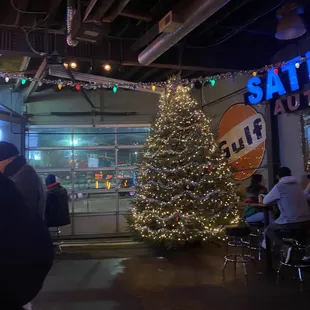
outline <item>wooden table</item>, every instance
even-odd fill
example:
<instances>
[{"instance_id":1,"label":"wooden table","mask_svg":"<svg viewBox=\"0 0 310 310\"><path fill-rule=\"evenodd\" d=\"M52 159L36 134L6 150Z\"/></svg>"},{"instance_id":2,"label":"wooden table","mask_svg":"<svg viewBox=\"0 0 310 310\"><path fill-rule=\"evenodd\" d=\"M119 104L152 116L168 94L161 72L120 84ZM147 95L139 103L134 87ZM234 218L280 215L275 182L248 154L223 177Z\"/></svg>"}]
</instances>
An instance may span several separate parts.
<instances>
[{"instance_id":1,"label":"wooden table","mask_svg":"<svg viewBox=\"0 0 310 310\"><path fill-rule=\"evenodd\" d=\"M249 206L249 205L260 209L263 211L264 215L264 228L266 228L268 227L270 223L269 218L269 211L276 205L272 204L267 204L267 205L259 203L241 203L242 206ZM266 271L267 273L271 273L273 270L272 265L272 261L271 244L270 239L266 236L265 235L266 245Z\"/></svg>"}]
</instances>

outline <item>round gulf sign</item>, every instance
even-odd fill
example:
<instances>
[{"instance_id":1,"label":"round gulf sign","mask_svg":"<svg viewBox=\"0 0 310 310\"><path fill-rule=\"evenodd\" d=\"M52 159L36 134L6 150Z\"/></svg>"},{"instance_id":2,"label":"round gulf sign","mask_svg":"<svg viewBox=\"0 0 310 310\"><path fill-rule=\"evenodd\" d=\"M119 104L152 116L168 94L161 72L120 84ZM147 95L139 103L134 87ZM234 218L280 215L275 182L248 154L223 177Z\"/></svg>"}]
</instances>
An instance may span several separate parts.
<instances>
[{"instance_id":1,"label":"round gulf sign","mask_svg":"<svg viewBox=\"0 0 310 310\"><path fill-rule=\"evenodd\" d=\"M220 122L218 132L218 140L220 148L224 153L234 173L234 178L239 181L245 180L255 173L255 172L260 166L264 156L265 151L266 129L266 124L263 115L250 106L242 104L236 104L227 109Z\"/></svg>"}]
</instances>

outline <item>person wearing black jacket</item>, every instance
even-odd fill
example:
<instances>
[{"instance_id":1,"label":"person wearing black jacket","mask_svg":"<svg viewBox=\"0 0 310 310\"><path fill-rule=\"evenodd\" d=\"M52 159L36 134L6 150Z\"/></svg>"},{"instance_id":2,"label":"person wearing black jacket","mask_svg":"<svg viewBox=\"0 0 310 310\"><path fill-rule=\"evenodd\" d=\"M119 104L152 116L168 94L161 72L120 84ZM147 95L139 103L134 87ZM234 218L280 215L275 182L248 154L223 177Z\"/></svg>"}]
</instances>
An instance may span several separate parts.
<instances>
[{"instance_id":1,"label":"person wearing black jacket","mask_svg":"<svg viewBox=\"0 0 310 310\"><path fill-rule=\"evenodd\" d=\"M0 172L0 243L1 247L0 264L0 301L1 309L11 310L22 309L22 307L34 299L41 289L45 279L52 266L54 258L54 250L51 238L43 219L32 209L27 207L23 197L12 181Z\"/></svg>"},{"instance_id":2,"label":"person wearing black jacket","mask_svg":"<svg viewBox=\"0 0 310 310\"><path fill-rule=\"evenodd\" d=\"M12 180L17 188L24 197L25 204L39 214L43 219L45 213L46 195L44 186L42 180L36 172L34 168L27 163L25 157L19 154L19 152L15 145L11 143L3 141L0 141L0 173L2 173L7 177Z\"/></svg>"},{"instance_id":3,"label":"person wearing black jacket","mask_svg":"<svg viewBox=\"0 0 310 310\"><path fill-rule=\"evenodd\" d=\"M47 226L51 228L54 227L60 227L68 225L71 223L69 211L69 205L68 203L69 199L68 194L66 189L60 185L60 183L56 181L56 176L52 174L49 174L45 181L47 188L47 196L45 212L45 219Z\"/></svg>"}]
</instances>

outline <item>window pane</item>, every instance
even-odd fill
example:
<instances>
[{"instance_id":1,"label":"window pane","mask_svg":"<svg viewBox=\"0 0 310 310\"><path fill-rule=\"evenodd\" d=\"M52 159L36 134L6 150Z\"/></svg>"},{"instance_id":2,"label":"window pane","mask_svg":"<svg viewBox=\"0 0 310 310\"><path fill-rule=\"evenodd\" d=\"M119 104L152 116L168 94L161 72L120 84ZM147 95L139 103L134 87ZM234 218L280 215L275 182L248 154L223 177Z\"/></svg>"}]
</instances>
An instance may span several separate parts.
<instances>
[{"instance_id":1,"label":"window pane","mask_svg":"<svg viewBox=\"0 0 310 310\"><path fill-rule=\"evenodd\" d=\"M133 203L133 199L135 195L135 194L134 190L133 192L120 192L119 195L119 212L122 213L127 213L132 210Z\"/></svg>"},{"instance_id":2,"label":"window pane","mask_svg":"<svg viewBox=\"0 0 310 310\"><path fill-rule=\"evenodd\" d=\"M78 169L105 167L114 167L115 165L115 150L76 150L78 151L74 151L75 161L75 168L80 168Z\"/></svg>"},{"instance_id":3,"label":"window pane","mask_svg":"<svg viewBox=\"0 0 310 310\"><path fill-rule=\"evenodd\" d=\"M93 147L98 146L104 146L115 145L115 129L113 128L75 128L74 131L74 138L73 140L74 146L82 146L84 147L89 146Z\"/></svg>"},{"instance_id":4,"label":"window pane","mask_svg":"<svg viewBox=\"0 0 310 310\"><path fill-rule=\"evenodd\" d=\"M97 171L87 171L75 172L75 189L79 189L83 190L88 189L112 189L116 187L115 171L105 171L99 170Z\"/></svg>"},{"instance_id":5,"label":"window pane","mask_svg":"<svg viewBox=\"0 0 310 310\"><path fill-rule=\"evenodd\" d=\"M60 147L71 146L73 145L72 134L71 135L72 129L70 128L59 128L45 129L39 128L41 129L30 129L27 134L26 143L26 147Z\"/></svg>"},{"instance_id":6,"label":"window pane","mask_svg":"<svg viewBox=\"0 0 310 310\"><path fill-rule=\"evenodd\" d=\"M76 213L87 212L116 212L116 193L94 193L90 194L76 195L74 203L74 210Z\"/></svg>"},{"instance_id":7,"label":"window pane","mask_svg":"<svg viewBox=\"0 0 310 310\"><path fill-rule=\"evenodd\" d=\"M144 128L118 128L117 131L117 143L120 145L144 145L145 143L150 130L150 128Z\"/></svg>"},{"instance_id":8,"label":"window pane","mask_svg":"<svg viewBox=\"0 0 310 310\"><path fill-rule=\"evenodd\" d=\"M60 182L61 185L69 191L73 190L72 189L72 181L71 172L67 171L69 172L52 172L56 177L57 182ZM47 172L45 173L40 172L39 174L45 185L45 180L46 178L50 173Z\"/></svg>"},{"instance_id":9,"label":"window pane","mask_svg":"<svg viewBox=\"0 0 310 310\"><path fill-rule=\"evenodd\" d=\"M48 169L67 168L71 168L72 162L72 154L73 152L69 150L46 150L42 151L28 151L28 161L34 168L39 169Z\"/></svg>"},{"instance_id":10,"label":"window pane","mask_svg":"<svg viewBox=\"0 0 310 310\"><path fill-rule=\"evenodd\" d=\"M121 166L133 166L138 164L142 157L145 150L141 149L119 149L118 152L118 165Z\"/></svg>"},{"instance_id":11,"label":"window pane","mask_svg":"<svg viewBox=\"0 0 310 310\"><path fill-rule=\"evenodd\" d=\"M132 181L130 181L134 184L137 184L137 178L136 171L134 170L121 170L121 167L120 170L117 170L117 174L116 176L118 184L121 184L121 180L126 179L132 179Z\"/></svg>"}]
</instances>

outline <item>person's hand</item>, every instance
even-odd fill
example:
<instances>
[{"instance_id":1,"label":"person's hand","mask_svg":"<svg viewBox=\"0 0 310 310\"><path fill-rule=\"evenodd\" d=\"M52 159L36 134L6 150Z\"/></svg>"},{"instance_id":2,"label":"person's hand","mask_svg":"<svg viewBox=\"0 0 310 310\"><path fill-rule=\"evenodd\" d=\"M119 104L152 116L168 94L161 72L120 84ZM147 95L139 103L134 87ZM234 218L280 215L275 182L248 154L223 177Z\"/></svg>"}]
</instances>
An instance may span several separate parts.
<instances>
[{"instance_id":1,"label":"person's hand","mask_svg":"<svg viewBox=\"0 0 310 310\"><path fill-rule=\"evenodd\" d=\"M258 201L259 203L263 203L263 200L265 196L264 194L260 194L258 197Z\"/></svg>"}]
</instances>

